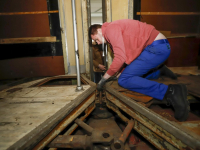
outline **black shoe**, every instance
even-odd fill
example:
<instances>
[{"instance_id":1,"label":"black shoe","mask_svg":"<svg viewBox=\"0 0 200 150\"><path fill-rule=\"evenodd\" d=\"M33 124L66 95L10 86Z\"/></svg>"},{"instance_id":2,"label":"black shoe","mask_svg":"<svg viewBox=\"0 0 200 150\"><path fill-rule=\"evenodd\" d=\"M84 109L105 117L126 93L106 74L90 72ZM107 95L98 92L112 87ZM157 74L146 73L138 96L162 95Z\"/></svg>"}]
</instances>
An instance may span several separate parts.
<instances>
[{"instance_id":1,"label":"black shoe","mask_svg":"<svg viewBox=\"0 0 200 150\"><path fill-rule=\"evenodd\" d=\"M171 103L175 111L175 118L180 121L184 121L187 120L189 114L190 108L189 101L188 103L187 96L187 87L183 84L173 84L172 86L172 84L168 86L168 89L165 95L165 98L166 96L168 102L169 102L170 105Z\"/></svg>"},{"instance_id":2,"label":"black shoe","mask_svg":"<svg viewBox=\"0 0 200 150\"><path fill-rule=\"evenodd\" d=\"M160 68L160 76L165 76L175 80L177 80L177 76L168 68L166 67L168 66L164 65Z\"/></svg>"}]
</instances>

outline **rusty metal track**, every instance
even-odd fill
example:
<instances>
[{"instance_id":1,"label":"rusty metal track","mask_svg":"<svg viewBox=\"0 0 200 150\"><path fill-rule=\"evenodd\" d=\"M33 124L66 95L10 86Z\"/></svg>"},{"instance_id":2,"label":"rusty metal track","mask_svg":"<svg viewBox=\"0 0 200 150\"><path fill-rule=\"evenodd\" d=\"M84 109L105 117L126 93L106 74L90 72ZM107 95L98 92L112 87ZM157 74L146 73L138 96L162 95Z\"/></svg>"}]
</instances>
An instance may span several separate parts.
<instances>
[{"instance_id":1,"label":"rusty metal track","mask_svg":"<svg viewBox=\"0 0 200 150\"><path fill-rule=\"evenodd\" d=\"M57 136L58 136L61 131L62 131L75 119L93 102L95 97L95 93L90 94L79 106L78 104L78 107L73 109L66 117L67 118L65 118L60 122L59 123L48 135L37 144L37 146L35 146L33 150L40 150L44 148L47 144ZM94 104L93 107L95 107Z\"/></svg>"},{"instance_id":2,"label":"rusty metal track","mask_svg":"<svg viewBox=\"0 0 200 150\"><path fill-rule=\"evenodd\" d=\"M65 108L65 107L43 123L40 127L29 133L9 148L10 149L18 148L19 149L27 149L40 150L46 147L69 148L75 148L92 147L97 143L99 144L106 143L107 147L116 150L123 150L125 145L127 146L126 140L130 134L132 129L136 130L142 136L158 149L164 150L169 149L167 150L187 149L187 150L200 148L200 132L194 133L200 128L195 126L200 124L200 118L191 116L195 118L186 122L179 122L172 118L174 117L165 116L165 111L162 112L162 108L157 105L148 108L153 102L150 97L145 97L142 95L135 95L139 97L136 101L129 91L121 89L116 86L109 83L106 84L106 90L102 92L96 92L96 84L87 79L84 75L80 80L85 84L89 84L92 86L76 98L70 107ZM96 111L99 105L99 113L102 114L108 109L110 109L118 115L124 123L128 124L122 134L117 133L115 139L112 135L116 132L110 125L105 130L112 130L112 133L108 132L110 136L108 140L106 135L102 137L105 129L99 125L95 125L94 122L90 122L91 127L84 123L83 120L89 116L93 112L92 116L96 114L92 110ZM73 78L71 77L58 76L47 78L33 86L40 86L51 80L67 78ZM73 135L78 126L82 127L88 133L87 137L82 135ZM66 129L68 130L62 135L59 134ZM112 119L108 117L105 123ZM142 98L142 102L138 101ZM80 115L80 119L76 118ZM113 126L117 125L113 122ZM71 139L75 139L72 143ZM75 143L81 144L79 146ZM101 118L99 120L105 120Z\"/></svg>"},{"instance_id":3,"label":"rusty metal track","mask_svg":"<svg viewBox=\"0 0 200 150\"><path fill-rule=\"evenodd\" d=\"M152 143L153 145L159 149L164 149L163 146L166 149L196 149L200 147L200 137L194 133L193 133L182 126L174 122L172 122L166 119L149 109L138 103L130 98L123 95L111 87L107 83L106 88L106 95L108 100L135 119L135 124L134 129L136 130Z\"/></svg>"}]
</instances>

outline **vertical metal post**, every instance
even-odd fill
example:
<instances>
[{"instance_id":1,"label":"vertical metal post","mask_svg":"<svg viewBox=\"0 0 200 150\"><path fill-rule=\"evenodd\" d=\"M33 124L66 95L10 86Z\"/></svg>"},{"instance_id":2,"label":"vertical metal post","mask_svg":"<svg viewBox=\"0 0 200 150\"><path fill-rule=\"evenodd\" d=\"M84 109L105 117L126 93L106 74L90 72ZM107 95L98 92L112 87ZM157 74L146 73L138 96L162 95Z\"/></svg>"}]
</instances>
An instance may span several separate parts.
<instances>
[{"instance_id":1,"label":"vertical metal post","mask_svg":"<svg viewBox=\"0 0 200 150\"><path fill-rule=\"evenodd\" d=\"M107 6L105 1L107 0L102 0L102 23L105 23L107 19L107 12L106 9L107 11ZM108 65L107 66L108 61L107 48L107 47L106 43L105 46L103 43L103 47L104 53L105 54L103 58L103 63L106 68L107 71L108 67L107 69Z\"/></svg>"},{"instance_id":2,"label":"vertical metal post","mask_svg":"<svg viewBox=\"0 0 200 150\"><path fill-rule=\"evenodd\" d=\"M89 50L90 64L90 77L92 78L89 78L93 81L94 81L94 77L93 64L93 54L92 49L90 43L89 46ZM91 25L91 4L90 0L87 0L87 11L88 25L88 29Z\"/></svg>"},{"instance_id":3,"label":"vertical metal post","mask_svg":"<svg viewBox=\"0 0 200 150\"><path fill-rule=\"evenodd\" d=\"M83 90L83 88L81 84L80 75L79 60L79 56L78 45L77 30L76 14L75 0L72 0L72 8L73 20L74 36L75 52L76 65L77 73L77 86L76 90L78 91Z\"/></svg>"}]
</instances>

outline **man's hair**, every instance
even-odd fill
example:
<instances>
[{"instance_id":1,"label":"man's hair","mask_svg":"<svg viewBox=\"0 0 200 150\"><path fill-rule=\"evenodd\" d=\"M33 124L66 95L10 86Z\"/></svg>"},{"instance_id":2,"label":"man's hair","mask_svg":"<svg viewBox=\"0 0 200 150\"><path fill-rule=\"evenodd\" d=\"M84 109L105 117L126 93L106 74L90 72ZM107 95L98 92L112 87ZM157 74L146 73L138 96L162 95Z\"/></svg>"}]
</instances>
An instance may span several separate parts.
<instances>
[{"instance_id":1,"label":"man's hair","mask_svg":"<svg viewBox=\"0 0 200 150\"><path fill-rule=\"evenodd\" d=\"M89 39L91 39L91 35L93 35L97 33L97 29L100 28L101 28L102 25L98 24L94 24L90 26L89 29L89 34L88 32L89 36Z\"/></svg>"}]
</instances>

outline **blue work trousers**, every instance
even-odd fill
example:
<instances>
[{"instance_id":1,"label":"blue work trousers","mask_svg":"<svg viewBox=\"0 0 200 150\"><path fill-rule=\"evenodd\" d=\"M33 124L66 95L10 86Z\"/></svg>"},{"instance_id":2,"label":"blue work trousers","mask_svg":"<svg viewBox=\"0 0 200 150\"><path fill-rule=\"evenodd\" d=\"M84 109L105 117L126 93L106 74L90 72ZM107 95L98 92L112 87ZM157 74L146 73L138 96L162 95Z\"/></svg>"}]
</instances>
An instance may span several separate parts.
<instances>
[{"instance_id":1,"label":"blue work trousers","mask_svg":"<svg viewBox=\"0 0 200 150\"><path fill-rule=\"evenodd\" d=\"M155 79L159 78L160 74L160 70L156 70L145 77L142 76L146 74L149 72L149 71L159 66L160 65L169 57L170 53L170 46L167 40L166 39L164 40L159 40L155 41L150 45L146 47L138 57L127 66L121 74L118 80L119 85L129 90L144 94L160 100L164 100L163 99L168 88L168 86L164 84L160 83L150 80L151 79Z\"/></svg>"}]
</instances>

